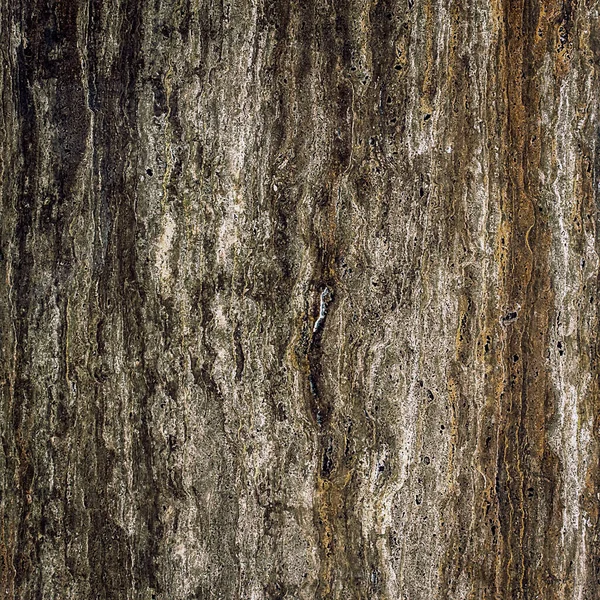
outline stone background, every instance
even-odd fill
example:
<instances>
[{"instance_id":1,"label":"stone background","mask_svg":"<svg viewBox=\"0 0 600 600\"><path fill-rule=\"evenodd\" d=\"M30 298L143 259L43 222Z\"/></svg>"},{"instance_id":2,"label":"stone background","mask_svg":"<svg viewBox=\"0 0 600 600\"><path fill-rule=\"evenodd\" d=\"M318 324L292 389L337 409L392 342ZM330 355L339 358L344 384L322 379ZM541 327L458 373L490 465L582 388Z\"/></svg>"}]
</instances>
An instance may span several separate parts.
<instances>
[{"instance_id":1,"label":"stone background","mask_svg":"<svg viewBox=\"0 0 600 600\"><path fill-rule=\"evenodd\" d=\"M600 597L599 329L600 5L593 0L168 0L1 0L0 241L0 597L10 599L402 599L596 599Z\"/></svg>"}]
</instances>

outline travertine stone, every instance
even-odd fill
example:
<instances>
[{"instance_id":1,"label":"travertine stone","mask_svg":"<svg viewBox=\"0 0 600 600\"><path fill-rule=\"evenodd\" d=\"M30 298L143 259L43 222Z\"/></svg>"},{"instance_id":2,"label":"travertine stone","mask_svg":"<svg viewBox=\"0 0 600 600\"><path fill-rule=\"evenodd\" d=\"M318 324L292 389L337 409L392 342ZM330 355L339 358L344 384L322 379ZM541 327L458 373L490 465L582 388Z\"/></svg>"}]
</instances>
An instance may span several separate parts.
<instances>
[{"instance_id":1,"label":"travertine stone","mask_svg":"<svg viewBox=\"0 0 600 600\"><path fill-rule=\"evenodd\" d=\"M110 0L0 0L1 43L0 151L0 434L0 598L20 600L363 599L441 600L490 599L597 600L600 596L599 327L600 3L590 0L369 0Z\"/></svg>"}]
</instances>

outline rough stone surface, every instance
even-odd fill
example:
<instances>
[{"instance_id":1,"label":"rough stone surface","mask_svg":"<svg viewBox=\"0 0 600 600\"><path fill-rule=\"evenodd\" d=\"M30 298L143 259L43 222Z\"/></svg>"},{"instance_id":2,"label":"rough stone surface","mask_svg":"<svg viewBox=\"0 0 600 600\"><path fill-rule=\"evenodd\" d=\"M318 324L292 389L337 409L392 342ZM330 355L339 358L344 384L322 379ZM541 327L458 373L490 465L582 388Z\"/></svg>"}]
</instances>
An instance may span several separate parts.
<instances>
[{"instance_id":1,"label":"rough stone surface","mask_svg":"<svg viewBox=\"0 0 600 600\"><path fill-rule=\"evenodd\" d=\"M597 600L600 587L599 191L600 5L593 0L347 0L110 0L0 0L1 43L0 152L0 434L0 598L35 599L546 599Z\"/></svg>"}]
</instances>

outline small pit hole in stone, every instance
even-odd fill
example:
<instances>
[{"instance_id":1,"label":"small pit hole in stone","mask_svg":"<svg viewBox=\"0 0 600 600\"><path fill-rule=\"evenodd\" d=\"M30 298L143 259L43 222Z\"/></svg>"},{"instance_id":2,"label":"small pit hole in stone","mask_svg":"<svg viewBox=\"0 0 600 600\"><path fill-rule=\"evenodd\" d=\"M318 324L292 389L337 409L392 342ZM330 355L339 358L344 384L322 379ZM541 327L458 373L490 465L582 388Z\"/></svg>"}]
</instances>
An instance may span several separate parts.
<instances>
[{"instance_id":1,"label":"small pit hole in stone","mask_svg":"<svg viewBox=\"0 0 600 600\"><path fill-rule=\"evenodd\" d=\"M146 171L147 175L149 176L153 176L153 170L151 168L147 168Z\"/></svg>"},{"instance_id":2,"label":"small pit hole in stone","mask_svg":"<svg viewBox=\"0 0 600 600\"><path fill-rule=\"evenodd\" d=\"M431 463L431 459L427 456L425 456L423 460L423 462L427 465L429 465Z\"/></svg>"},{"instance_id":3,"label":"small pit hole in stone","mask_svg":"<svg viewBox=\"0 0 600 600\"><path fill-rule=\"evenodd\" d=\"M431 117L431 113L430 115L429 113L424 116L424 121L428 121Z\"/></svg>"},{"instance_id":4,"label":"small pit hole in stone","mask_svg":"<svg viewBox=\"0 0 600 600\"><path fill-rule=\"evenodd\" d=\"M502 321L505 323L510 323L516 320L517 318L517 313L516 311L512 311L507 313L503 318L502 316Z\"/></svg>"}]
</instances>

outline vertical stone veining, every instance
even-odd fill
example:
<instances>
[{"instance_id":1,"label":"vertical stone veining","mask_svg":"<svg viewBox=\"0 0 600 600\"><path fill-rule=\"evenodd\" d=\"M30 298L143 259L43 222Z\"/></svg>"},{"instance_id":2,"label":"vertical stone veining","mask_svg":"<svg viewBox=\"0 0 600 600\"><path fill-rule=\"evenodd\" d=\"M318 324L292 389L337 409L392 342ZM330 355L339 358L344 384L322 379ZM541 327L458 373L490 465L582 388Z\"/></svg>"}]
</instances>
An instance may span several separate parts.
<instances>
[{"instance_id":1,"label":"vertical stone veining","mask_svg":"<svg viewBox=\"0 0 600 600\"><path fill-rule=\"evenodd\" d=\"M600 465L598 159L600 20L594 2L409 0L190 2L0 0L2 39L0 186L0 596L13 599L367 598L372 599L535 598L593 600L599 585Z\"/></svg>"}]
</instances>

